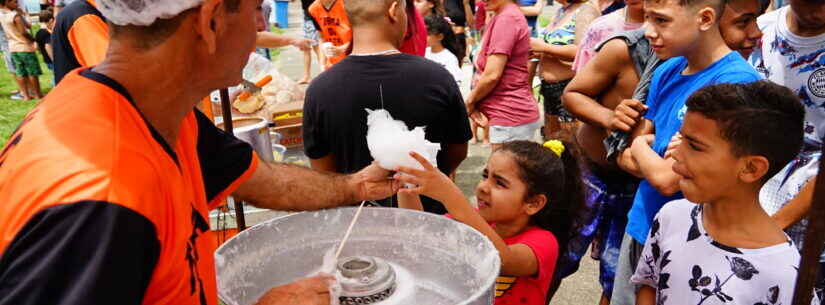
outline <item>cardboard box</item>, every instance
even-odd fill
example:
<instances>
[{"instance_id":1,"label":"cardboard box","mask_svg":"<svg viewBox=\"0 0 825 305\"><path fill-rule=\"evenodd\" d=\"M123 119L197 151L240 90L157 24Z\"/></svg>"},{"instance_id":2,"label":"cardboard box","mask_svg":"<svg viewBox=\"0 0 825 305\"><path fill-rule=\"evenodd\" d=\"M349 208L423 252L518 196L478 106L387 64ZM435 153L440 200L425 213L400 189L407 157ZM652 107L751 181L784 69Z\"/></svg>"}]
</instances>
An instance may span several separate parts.
<instances>
[{"instance_id":1,"label":"cardboard box","mask_svg":"<svg viewBox=\"0 0 825 305\"><path fill-rule=\"evenodd\" d=\"M302 124L292 124L294 125L279 126L275 126L270 130L277 132L282 135L282 138L280 144L288 148L301 147L303 146L303 133Z\"/></svg>"}]
</instances>

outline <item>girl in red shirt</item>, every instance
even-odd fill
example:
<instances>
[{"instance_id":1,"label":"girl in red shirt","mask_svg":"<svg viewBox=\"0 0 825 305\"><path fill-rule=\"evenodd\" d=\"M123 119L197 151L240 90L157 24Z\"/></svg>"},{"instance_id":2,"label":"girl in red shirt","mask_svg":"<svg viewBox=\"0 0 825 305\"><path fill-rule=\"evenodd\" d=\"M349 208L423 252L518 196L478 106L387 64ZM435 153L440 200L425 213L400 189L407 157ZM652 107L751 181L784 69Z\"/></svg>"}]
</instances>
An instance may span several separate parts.
<instances>
[{"instance_id":1,"label":"girl in red shirt","mask_svg":"<svg viewBox=\"0 0 825 305\"><path fill-rule=\"evenodd\" d=\"M418 186L399 191L399 207L422 210L418 195L425 195L443 203L449 212L451 217L472 227L484 234L491 240L499 252L501 263L500 275L497 280L495 305L517 304L524 305L547 305L547 296L558 257L578 224L574 213L585 209L583 189L580 183L579 168L573 153L560 141L551 141L544 145L526 141L507 142L491 155L483 174L483 179L476 188L478 208L473 207L457 186L445 175L418 154L410 154L423 165L424 170L401 167L398 171L409 175L396 175L396 179Z\"/></svg>"}]
</instances>

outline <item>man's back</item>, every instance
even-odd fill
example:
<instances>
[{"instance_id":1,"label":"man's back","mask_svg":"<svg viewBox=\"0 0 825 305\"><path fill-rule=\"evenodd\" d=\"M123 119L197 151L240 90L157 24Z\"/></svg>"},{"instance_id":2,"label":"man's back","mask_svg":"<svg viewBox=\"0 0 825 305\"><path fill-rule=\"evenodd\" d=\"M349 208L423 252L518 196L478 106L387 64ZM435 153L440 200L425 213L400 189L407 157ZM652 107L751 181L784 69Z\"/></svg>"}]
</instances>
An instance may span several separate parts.
<instances>
[{"instance_id":1,"label":"man's back","mask_svg":"<svg viewBox=\"0 0 825 305\"><path fill-rule=\"evenodd\" d=\"M422 57L405 54L370 56L350 56L316 78L308 88L304 110L304 139L306 155L313 159L319 159L330 155L334 156L336 171L342 173L352 173L370 164L372 160L366 141L367 126L365 109L387 109L395 119L406 122L409 127L426 126L426 137L429 141L442 144L442 149L448 144L465 144L471 137L468 118L461 94L452 76L441 66ZM443 150L439 154L439 167L446 172Z\"/></svg>"},{"instance_id":2,"label":"man's back","mask_svg":"<svg viewBox=\"0 0 825 305\"><path fill-rule=\"evenodd\" d=\"M305 148L308 156L316 159L329 154L335 155L337 171L344 173L354 172L373 162L366 143L367 122L365 109L387 109L395 119L405 121L409 127L427 126L427 140L436 143L464 143L470 138L469 123L460 92L450 74L437 64L420 57L403 54L382 56L352 56L319 76L307 90L304 119Z\"/></svg>"}]
</instances>

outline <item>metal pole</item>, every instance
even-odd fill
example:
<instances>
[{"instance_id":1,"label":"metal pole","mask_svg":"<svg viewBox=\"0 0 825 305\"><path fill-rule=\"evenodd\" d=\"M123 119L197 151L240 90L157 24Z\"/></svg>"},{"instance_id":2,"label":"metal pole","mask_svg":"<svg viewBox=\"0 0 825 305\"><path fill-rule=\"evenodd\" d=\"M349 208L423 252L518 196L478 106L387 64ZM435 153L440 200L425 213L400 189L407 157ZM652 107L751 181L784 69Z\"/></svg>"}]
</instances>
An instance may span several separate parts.
<instances>
[{"instance_id":1,"label":"metal pole","mask_svg":"<svg viewBox=\"0 0 825 305\"><path fill-rule=\"evenodd\" d=\"M810 209L806 234L803 247L801 254L802 258L798 274L793 302L794 305L811 305L812 295L818 271L820 267L819 259L825 245L825 176L816 179L813 200ZM819 167L819 174L825 174L825 160L821 160Z\"/></svg>"},{"instance_id":2,"label":"metal pole","mask_svg":"<svg viewBox=\"0 0 825 305\"><path fill-rule=\"evenodd\" d=\"M224 124L224 129L227 133L232 134L234 129L232 118L231 107L228 89L221 89L220 94L222 111L222 115ZM243 206L243 202L239 200L235 200L235 206L236 222L238 233L246 229L244 210Z\"/></svg>"}]
</instances>

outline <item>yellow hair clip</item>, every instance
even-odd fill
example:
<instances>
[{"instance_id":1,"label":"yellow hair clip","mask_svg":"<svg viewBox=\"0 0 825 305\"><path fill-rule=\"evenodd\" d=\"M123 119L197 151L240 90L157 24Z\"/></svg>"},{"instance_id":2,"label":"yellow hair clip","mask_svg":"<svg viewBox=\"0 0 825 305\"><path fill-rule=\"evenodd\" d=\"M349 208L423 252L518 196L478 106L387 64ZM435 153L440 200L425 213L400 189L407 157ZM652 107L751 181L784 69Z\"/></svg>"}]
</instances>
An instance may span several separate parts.
<instances>
[{"instance_id":1,"label":"yellow hair clip","mask_svg":"<svg viewBox=\"0 0 825 305\"><path fill-rule=\"evenodd\" d=\"M565 150L566 149L564 145L561 141L557 140L551 140L546 142L542 145L546 148L549 149L555 153L558 157L561 157Z\"/></svg>"}]
</instances>

